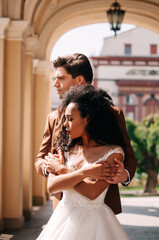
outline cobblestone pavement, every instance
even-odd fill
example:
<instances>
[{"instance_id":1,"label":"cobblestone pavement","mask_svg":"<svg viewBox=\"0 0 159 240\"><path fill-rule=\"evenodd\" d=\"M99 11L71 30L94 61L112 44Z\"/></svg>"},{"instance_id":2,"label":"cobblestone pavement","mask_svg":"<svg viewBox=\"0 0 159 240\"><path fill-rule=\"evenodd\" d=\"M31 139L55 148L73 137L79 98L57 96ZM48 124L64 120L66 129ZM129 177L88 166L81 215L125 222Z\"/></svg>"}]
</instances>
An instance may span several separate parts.
<instances>
[{"instance_id":1,"label":"cobblestone pavement","mask_svg":"<svg viewBox=\"0 0 159 240\"><path fill-rule=\"evenodd\" d=\"M124 228L128 234L131 240L159 240L159 196L155 197L135 197L121 198L122 202L123 209L123 213L118 215L117 217ZM42 227L46 224L50 216L52 209L52 200L50 200L44 206L40 207L33 207L33 216L31 220L26 221L23 228L17 232L6 232L0 235L0 240L4 239L6 240L10 239L15 240L35 240L41 231Z\"/></svg>"}]
</instances>

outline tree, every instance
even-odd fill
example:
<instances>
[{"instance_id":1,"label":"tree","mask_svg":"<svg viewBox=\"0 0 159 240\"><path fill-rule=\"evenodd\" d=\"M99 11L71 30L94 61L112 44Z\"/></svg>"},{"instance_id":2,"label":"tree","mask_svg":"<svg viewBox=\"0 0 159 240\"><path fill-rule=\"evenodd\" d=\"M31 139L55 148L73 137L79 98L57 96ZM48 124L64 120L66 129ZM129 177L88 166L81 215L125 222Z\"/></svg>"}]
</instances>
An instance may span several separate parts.
<instances>
[{"instance_id":1,"label":"tree","mask_svg":"<svg viewBox=\"0 0 159 240\"><path fill-rule=\"evenodd\" d=\"M127 123L127 127L130 138L132 142L132 146L134 150L136 158L138 159L138 165L137 172L141 174L142 172L146 172L148 176L147 178L147 182L144 191L146 193L156 193L155 189L157 185L158 180L157 178L159 166L159 115L152 115L154 116L149 116L144 119L141 123L137 123L133 122L132 121L127 119L126 121Z\"/></svg>"}]
</instances>

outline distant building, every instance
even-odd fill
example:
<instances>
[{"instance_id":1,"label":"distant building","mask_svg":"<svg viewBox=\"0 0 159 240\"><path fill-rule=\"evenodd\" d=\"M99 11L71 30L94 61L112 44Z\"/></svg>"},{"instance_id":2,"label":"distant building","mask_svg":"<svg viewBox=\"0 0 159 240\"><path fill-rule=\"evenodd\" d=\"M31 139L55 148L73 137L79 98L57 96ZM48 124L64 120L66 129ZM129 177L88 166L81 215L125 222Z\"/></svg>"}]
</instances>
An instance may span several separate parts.
<instances>
[{"instance_id":1,"label":"distant building","mask_svg":"<svg viewBox=\"0 0 159 240\"><path fill-rule=\"evenodd\" d=\"M159 112L159 35L149 30L139 27L124 33L122 33L114 37L105 38L102 50L100 56L96 57L91 57L91 62L94 69L94 85L107 91L113 98L115 105L123 109L126 116L136 121L140 121L149 114Z\"/></svg>"}]
</instances>

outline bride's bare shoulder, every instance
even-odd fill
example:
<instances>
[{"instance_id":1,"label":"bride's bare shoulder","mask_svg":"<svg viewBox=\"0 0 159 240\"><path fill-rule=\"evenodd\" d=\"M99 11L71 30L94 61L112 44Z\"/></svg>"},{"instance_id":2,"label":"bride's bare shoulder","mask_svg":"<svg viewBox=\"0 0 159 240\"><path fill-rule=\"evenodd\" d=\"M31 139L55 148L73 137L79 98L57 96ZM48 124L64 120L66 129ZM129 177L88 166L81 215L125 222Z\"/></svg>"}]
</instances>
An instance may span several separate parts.
<instances>
[{"instance_id":1,"label":"bride's bare shoulder","mask_svg":"<svg viewBox=\"0 0 159 240\"><path fill-rule=\"evenodd\" d=\"M125 157L124 150L119 146L113 145L115 146L111 146L113 147L109 150L107 157L107 163L114 163L114 158L115 158L123 162L124 160L124 155Z\"/></svg>"}]
</instances>

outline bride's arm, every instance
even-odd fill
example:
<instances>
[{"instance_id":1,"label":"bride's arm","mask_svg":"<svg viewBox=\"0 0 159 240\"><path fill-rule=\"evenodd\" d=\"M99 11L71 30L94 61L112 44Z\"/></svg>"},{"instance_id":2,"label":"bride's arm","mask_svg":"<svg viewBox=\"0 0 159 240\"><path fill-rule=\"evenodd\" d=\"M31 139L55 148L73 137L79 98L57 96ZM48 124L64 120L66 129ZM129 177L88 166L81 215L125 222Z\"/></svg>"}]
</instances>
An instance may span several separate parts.
<instances>
[{"instance_id":1,"label":"bride's arm","mask_svg":"<svg viewBox=\"0 0 159 240\"><path fill-rule=\"evenodd\" d=\"M84 180L75 186L74 189L81 194L92 200L98 197L110 184L103 180L92 181L85 179ZM121 161L123 161L123 155L119 153L114 153L110 155L107 160L108 163L112 163L114 158L116 158L120 160Z\"/></svg>"},{"instance_id":2,"label":"bride's arm","mask_svg":"<svg viewBox=\"0 0 159 240\"><path fill-rule=\"evenodd\" d=\"M90 181L88 181L88 182L84 180L85 181L83 181L74 187L75 190L84 196L92 200L96 199L110 184L108 183L104 180L97 180L96 182Z\"/></svg>"},{"instance_id":3,"label":"bride's arm","mask_svg":"<svg viewBox=\"0 0 159 240\"><path fill-rule=\"evenodd\" d=\"M48 186L48 190L50 193L54 193L72 188L73 188L80 193L85 196L91 199L94 199L99 196L102 191L110 185L105 181L100 181L102 180L96 181L89 181L85 178L100 179L105 179L106 169L105 165L103 164L99 164L93 163L84 168L79 169L71 173L63 174L61 175L49 174L47 186ZM120 154L114 153L108 157L107 162L111 161L115 157L122 161L124 157Z\"/></svg>"},{"instance_id":4,"label":"bride's arm","mask_svg":"<svg viewBox=\"0 0 159 240\"><path fill-rule=\"evenodd\" d=\"M104 179L105 171L105 167L103 164L99 164L93 163L95 164L91 164L83 168L77 170L71 173L59 175L52 174L50 173L48 177L47 188L48 186L48 191L51 193L55 193L60 191L69 189L74 187L84 179L88 177L91 178L100 179Z\"/></svg>"}]
</instances>

